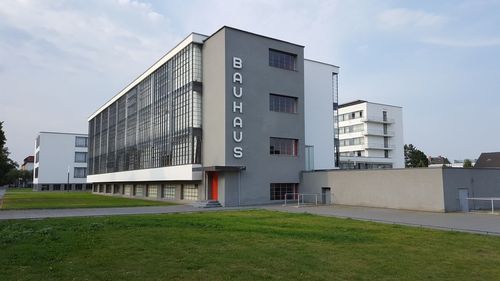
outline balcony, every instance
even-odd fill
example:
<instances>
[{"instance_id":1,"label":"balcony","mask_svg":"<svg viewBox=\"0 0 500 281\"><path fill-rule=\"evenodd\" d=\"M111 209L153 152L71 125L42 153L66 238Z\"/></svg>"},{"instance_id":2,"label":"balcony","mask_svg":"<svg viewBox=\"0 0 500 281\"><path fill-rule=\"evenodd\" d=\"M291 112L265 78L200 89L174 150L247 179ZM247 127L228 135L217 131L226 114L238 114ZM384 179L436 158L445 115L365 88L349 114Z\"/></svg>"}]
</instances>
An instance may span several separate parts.
<instances>
[{"instance_id":1,"label":"balcony","mask_svg":"<svg viewBox=\"0 0 500 281\"><path fill-rule=\"evenodd\" d=\"M340 161L343 162L362 163L392 163L394 160L392 158L378 157L357 156L356 156L340 156Z\"/></svg>"},{"instance_id":2,"label":"balcony","mask_svg":"<svg viewBox=\"0 0 500 281\"><path fill-rule=\"evenodd\" d=\"M376 123L389 124L394 123L394 119L390 118L385 118L378 116L364 116L366 117L362 117L361 120L363 122L369 122Z\"/></svg>"},{"instance_id":3,"label":"balcony","mask_svg":"<svg viewBox=\"0 0 500 281\"><path fill-rule=\"evenodd\" d=\"M392 137L394 136L394 132L392 131L385 131L381 129L380 130L374 129L370 129L368 130L363 132L363 135L366 136L383 136Z\"/></svg>"},{"instance_id":4,"label":"balcony","mask_svg":"<svg viewBox=\"0 0 500 281\"><path fill-rule=\"evenodd\" d=\"M392 150L396 147L394 145L381 143L367 143L369 144L364 144L364 149L382 150Z\"/></svg>"}]
</instances>

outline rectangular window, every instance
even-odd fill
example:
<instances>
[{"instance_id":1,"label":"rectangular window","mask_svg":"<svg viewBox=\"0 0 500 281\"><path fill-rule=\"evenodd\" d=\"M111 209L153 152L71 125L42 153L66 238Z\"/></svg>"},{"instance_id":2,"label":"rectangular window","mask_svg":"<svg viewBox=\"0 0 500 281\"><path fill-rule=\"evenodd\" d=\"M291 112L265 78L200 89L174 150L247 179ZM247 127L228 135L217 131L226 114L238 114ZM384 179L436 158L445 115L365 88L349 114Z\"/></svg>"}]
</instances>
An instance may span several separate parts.
<instances>
[{"instance_id":1,"label":"rectangular window","mask_svg":"<svg viewBox=\"0 0 500 281\"><path fill-rule=\"evenodd\" d=\"M143 197L144 196L145 186L146 185L136 185L135 190L135 191L134 195L139 197Z\"/></svg>"},{"instance_id":2,"label":"rectangular window","mask_svg":"<svg viewBox=\"0 0 500 281\"><path fill-rule=\"evenodd\" d=\"M87 175L87 168L83 167L75 167L74 170L74 178L85 178Z\"/></svg>"},{"instance_id":3,"label":"rectangular window","mask_svg":"<svg viewBox=\"0 0 500 281\"><path fill-rule=\"evenodd\" d=\"M182 199L185 200L198 200L198 189L197 185L191 184L184 184L182 188Z\"/></svg>"},{"instance_id":4,"label":"rectangular window","mask_svg":"<svg viewBox=\"0 0 500 281\"><path fill-rule=\"evenodd\" d=\"M82 137L76 136L75 141L75 146L78 147L87 147L88 145L88 138L86 137Z\"/></svg>"},{"instance_id":5,"label":"rectangular window","mask_svg":"<svg viewBox=\"0 0 500 281\"><path fill-rule=\"evenodd\" d=\"M297 108L298 98L274 94L270 94L269 105L270 111L280 112L287 113L297 113Z\"/></svg>"},{"instance_id":6,"label":"rectangular window","mask_svg":"<svg viewBox=\"0 0 500 281\"><path fill-rule=\"evenodd\" d=\"M279 138L271 137L270 140L270 154L273 155L298 156L298 140L296 139Z\"/></svg>"},{"instance_id":7,"label":"rectangular window","mask_svg":"<svg viewBox=\"0 0 500 281\"><path fill-rule=\"evenodd\" d=\"M275 67L283 69L295 71L296 67L297 56L298 55L289 53L271 49L269 49L269 66Z\"/></svg>"},{"instance_id":8,"label":"rectangular window","mask_svg":"<svg viewBox=\"0 0 500 281\"><path fill-rule=\"evenodd\" d=\"M124 190L124 195L128 196L132 196L132 193L133 185L127 185L129 184L125 185Z\"/></svg>"},{"instance_id":9,"label":"rectangular window","mask_svg":"<svg viewBox=\"0 0 500 281\"><path fill-rule=\"evenodd\" d=\"M156 185L149 185L148 188L147 197L153 198L157 198L158 192L158 186Z\"/></svg>"},{"instance_id":10,"label":"rectangular window","mask_svg":"<svg viewBox=\"0 0 500 281\"><path fill-rule=\"evenodd\" d=\"M37 149L40 145L40 136L37 136L36 141L36 147Z\"/></svg>"},{"instance_id":11,"label":"rectangular window","mask_svg":"<svg viewBox=\"0 0 500 281\"><path fill-rule=\"evenodd\" d=\"M271 183L270 186L270 200L284 200L286 195L288 199L289 198L296 198L294 193L298 193L298 184L296 183Z\"/></svg>"},{"instance_id":12,"label":"rectangular window","mask_svg":"<svg viewBox=\"0 0 500 281\"><path fill-rule=\"evenodd\" d=\"M340 146L345 146L360 145L364 144L364 138L362 137L358 137L360 138L353 138L340 140Z\"/></svg>"},{"instance_id":13,"label":"rectangular window","mask_svg":"<svg viewBox=\"0 0 500 281\"><path fill-rule=\"evenodd\" d=\"M87 161L87 152L75 152L75 162L78 163L86 163Z\"/></svg>"},{"instance_id":14,"label":"rectangular window","mask_svg":"<svg viewBox=\"0 0 500 281\"><path fill-rule=\"evenodd\" d=\"M53 186L53 190L61 190L61 185L59 184L54 184Z\"/></svg>"},{"instance_id":15,"label":"rectangular window","mask_svg":"<svg viewBox=\"0 0 500 281\"><path fill-rule=\"evenodd\" d=\"M38 178L39 169L37 166L34 171L34 178Z\"/></svg>"},{"instance_id":16,"label":"rectangular window","mask_svg":"<svg viewBox=\"0 0 500 281\"><path fill-rule=\"evenodd\" d=\"M167 186L163 188L163 196L166 200L167 199L175 200L175 195L176 187L174 186Z\"/></svg>"},{"instance_id":17,"label":"rectangular window","mask_svg":"<svg viewBox=\"0 0 500 281\"><path fill-rule=\"evenodd\" d=\"M40 151L36 152L35 157L35 163L39 163L39 152Z\"/></svg>"}]
</instances>

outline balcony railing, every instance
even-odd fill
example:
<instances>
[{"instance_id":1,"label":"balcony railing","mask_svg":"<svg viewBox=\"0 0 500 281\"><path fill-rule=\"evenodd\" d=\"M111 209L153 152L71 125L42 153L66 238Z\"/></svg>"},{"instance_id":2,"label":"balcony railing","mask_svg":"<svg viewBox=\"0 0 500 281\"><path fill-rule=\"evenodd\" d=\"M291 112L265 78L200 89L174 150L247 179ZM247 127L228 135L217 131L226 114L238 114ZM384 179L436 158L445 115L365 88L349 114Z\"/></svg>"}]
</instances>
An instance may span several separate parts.
<instances>
[{"instance_id":1,"label":"balcony railing","mask_svg":"<svg viewBox=\"0 0 500 281\"><path fill-rule=\"evenodd\" d=\"M364 132L363 131L363 135L367 136L367 135L384 136L394 136L394 131L390 131L378 130L370 129Z\"/></svg>"},{"instance_id":2,"label":"balcony railing","mask_svg":"<svg viewBox=\"0 0 500 281\"><path fill-rule=\"evenodd\" d=\"M364 148L367 149L374 149L391 150L395 148L395 146L394 145L381 143L367 143L369 144L364 144Z\"/></svg>"},{"instance_id":3,"label":"balcony railing","mask_svg":"<svg viewBox=\"0 0 500 281\"><path fill-rule=\"evenodd\" d=\"M366 116L361 118L361 121L366 122L384 123L394 123L394 119L392 118L385 118L378 116Z\"/></svg>"}]
</instances>

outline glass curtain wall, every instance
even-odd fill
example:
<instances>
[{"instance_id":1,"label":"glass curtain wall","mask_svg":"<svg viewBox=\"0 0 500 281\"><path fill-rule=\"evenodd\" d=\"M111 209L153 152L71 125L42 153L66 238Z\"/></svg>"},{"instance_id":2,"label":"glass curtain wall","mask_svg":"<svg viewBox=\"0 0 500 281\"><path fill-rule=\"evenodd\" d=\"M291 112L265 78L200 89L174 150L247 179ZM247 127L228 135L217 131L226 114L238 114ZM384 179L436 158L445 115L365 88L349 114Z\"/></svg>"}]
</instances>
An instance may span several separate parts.
<instances>
[{"instance_id":1,"label":"glass curtain wall","mask_svg":"<svg viewBox=\"0 0 500 281\"><path fill-rule=\"evenodd\" d=\"M89 149L88 166L90 175L132 170L201 163L201 83L202 79L201 58L201 44L190 44L121 97L89 121Z\"/></svg>"}]
</instances>

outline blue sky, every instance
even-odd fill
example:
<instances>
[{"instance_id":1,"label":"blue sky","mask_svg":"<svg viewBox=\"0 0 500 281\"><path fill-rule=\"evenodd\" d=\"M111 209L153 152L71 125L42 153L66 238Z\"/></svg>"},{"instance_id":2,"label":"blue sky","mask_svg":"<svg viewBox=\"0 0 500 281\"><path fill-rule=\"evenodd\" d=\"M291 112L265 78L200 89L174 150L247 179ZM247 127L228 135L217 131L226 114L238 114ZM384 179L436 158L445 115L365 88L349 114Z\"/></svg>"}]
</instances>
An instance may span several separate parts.
<instances>
[{"instance_id":1,"label":"blue sky","mask_svg":"<svg viewBox=\"0 0 500 281\"><path fill-rule=\"evenodd\" d=\"M483 151L500 151L500 0L442 1L345 1L339 0L319 1L237 1L135 1L131 0L49 1L18 1L2 0L0 4L0 120L4 120L10 150L14 159L20 163L25 156L33 154L34 139L38 131L87 132L87 116L129 83L166 52L191 32L211 34L223 25L227 25L304 45L307 58L324 61L341 67L339 96L341 102L360 99L403 106L405 143L412 143L429 155L442 155L452 159L475 158Z\"/></svg>"}]
</instances>

